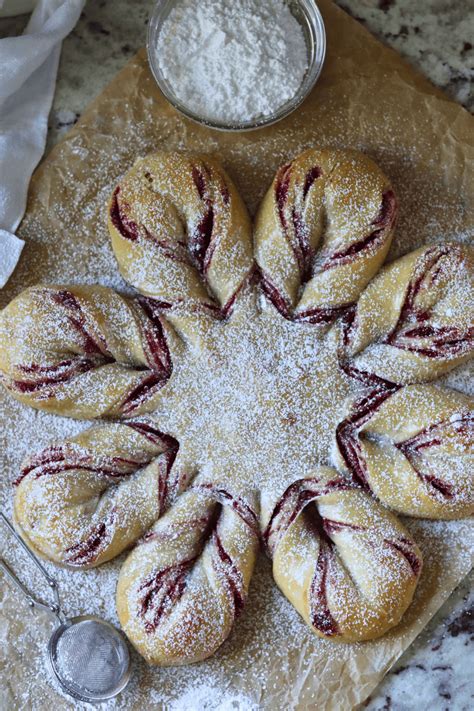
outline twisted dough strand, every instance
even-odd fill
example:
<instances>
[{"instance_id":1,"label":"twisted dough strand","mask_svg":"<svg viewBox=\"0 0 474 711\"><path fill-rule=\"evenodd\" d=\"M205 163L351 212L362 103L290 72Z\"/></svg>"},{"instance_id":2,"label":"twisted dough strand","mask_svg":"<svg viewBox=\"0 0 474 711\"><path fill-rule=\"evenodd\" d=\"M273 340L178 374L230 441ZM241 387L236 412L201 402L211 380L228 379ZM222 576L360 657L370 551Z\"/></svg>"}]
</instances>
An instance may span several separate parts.
<instances>
[{"instance_id":1,"label":"twisted dough strand","mask_svg":"<svg viewBox=\"0 0 474 711\"><path fill-rule=\"evenodd\" d=\"M355 481L372 491L381 502L403 514L434 519L453 519L467 516L474 512L474 478L472 472L474 456L474 409L472 399L462 394L427 385L412 385L390 390L374 391L355 402L346 418L338 425L336 433L336 464L349 471Z\"/></svg>"},{"instance_id":2,"label":"twisted dough strand","mask_svg":"<svg viewBox=\"0 0 474 711\"><path fill-rule=\"evenodd\" d=\"M279 170L261 205L256 221L255 236L256 260L261 272L263 291L285 318L317 324L331 322L354 301L384 261L391 242L397 209L396 199L388 180L380 170L367 156L352 150L310 149Z\"/></svg>"},{"instance_id":3,"label":"twisted dough strand","mask_svg":"<svg viewBox=\"0 0 474 711\"><path fill-rule=\"evenodd\" d=\"M103 416L118 416L127 417L149 411L153 408L172 371L172 353L178 353L180 346L177 338L159 314L151 300L126 298L107 288L98 286L38 286L25 290L5 308L0 317L0 368L4 385L20 401L48 412L80 418L93 418Z\"/></svg>"},{"instance_id":4,"label":"twisted dough strand","mask_svg":"<svg viewBox=\"0 0 474 711\"><path fill-rule=\"evenodd\" d=\"M421 553L412 538L396 518L365 493L329 468L319 468L312 476L293 483L276 502L265 501L261 506L265 525L264 536L273 560L273 574L277 585L318 636L349 642L376 638L398 623L411 602L422 567Z\"/></svg>"},{"instance_id":5,"label":"twisted dough strand","mask_svg":"<svg viewBox=\"0 0 474 711\"><path fill-rule=\"evenodd\" d=\"M164 665L177 665L195 662L206 658L215 652L230 634L235 620L243 608L258 549L258 524L253 501L248 502L224 488L201 482L184 493L168 513L158 521L126 560L120 574L117 590L117 606L120 622L128 637L149 663Z\"/></svg>"},{"instance_id":6,"label":"twisted dough strand","mask_svg":"<svg viewBox=\"0 0 474 711\"><path fill-rule=\"evenodd\" d=\"M251 227L246 207L229 177L214 159L200 155L158 152L136 161L115 190L109 206L109 229L113 247L122 275L143 294L153 298L168 308L183 306L192 310L203 309L219 317L226 316L230 311L237 295L253 266Z\"/></svg>"},{"instance_id":7,"label":"twisted dough strand","mask_svg":"<svg viewBox=\"0 0 474 711\"><path fill-rule=\"evenodd\" d=\"M24 537L36 551L57 563L75 567L87 567L96 566L114 557L139 538L166 509L185 483L178 467L172 468L178 449L176 441L158 430L152 419L139 417L122 424L108 424L93 427L62 443L53 445L27 459L17 480L14 504L15 520Z\"/></svg>"},{"instance_id":8,"label":"twisted dough strand","mask_svg":"<svg viewBox=\"0 0 474 711\"><path fill-rule=\"evenodd\" d=\"M448 243L419 249L386 266L364 291L343 330L343 350L345 359L355 368L395 383L404 384L434 379L471 358L474 353L474 248L454 243Z\"/></svg>"}]
</instances>

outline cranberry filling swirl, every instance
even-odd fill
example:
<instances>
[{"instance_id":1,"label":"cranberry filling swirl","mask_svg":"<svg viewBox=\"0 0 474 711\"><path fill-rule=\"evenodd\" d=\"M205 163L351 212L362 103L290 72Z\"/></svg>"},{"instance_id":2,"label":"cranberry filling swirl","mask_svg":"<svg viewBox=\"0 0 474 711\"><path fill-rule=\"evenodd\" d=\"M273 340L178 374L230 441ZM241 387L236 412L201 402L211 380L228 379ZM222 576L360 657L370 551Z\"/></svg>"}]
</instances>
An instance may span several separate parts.
<instances>
[{"instance_id":1,"label":"cranberry filling swirl","mask_svg":"<svg viewBox=\"0 0 474 711\"><path fill-rule=\"evenodd\" d=\"M122 275L145 296L153 298L168 309L168 316L186 331L186 326L176 313L184 311L202 312L224 319L233 307L236 297L253 268L252 241L250 220L245 206L233 183L216 160L200 155L158 152L138 160L122 179L114 191L109 204L108 223L112 244Z\"/></svg>"},{"instance_id":2,"label":"cranberry filling swirl","mask_svg":"<svg viewBox=\"0 0 474 711\"><path fill-rule=\"evenodd\" d=\"M154 302L143 298L133 299L124 297L108 288L96 286L39 286L28 289L11 302L0 315L0 369L3 383L16 398L34 407L58 414L81 418L112 417L130 417L151 410L172 372L172 352L178 354L179 342L162 318Z\"/></svg>"},{"instance_id":3,"label":"cranberry filling swirl","mask_svg":"<svg viewBox=\"0 0 474 711\"><path fill-rule=\"evenodd\" d=\"M454 242L422 248L403 257L384 268L362 294L356 306L348 316L343 327L342 342L343 359L359 370L372 373L391 382L403 384L434 379L473 357L474 349L474 248Z\"/></svg>"},{"instance_id":4,"label":"cranberry filling swirl","mask_svg":"<svg viewBox=\"0 0 474 711\"><path fill-rule=\"evenodd\" d=\"M352 150L310 149L279 169L271 187L263 200L256 219L255 236L256 260L260 270L262 288L267 297L285 318L315 324L328 324L353 303L383 262L390 246L397 212L397 201L389 182L380 169L364 154Z\"/></svg>"},{"instance_id":5,"label":"cranberry filling swirl","mask_svg":"<svg viewBox=\"0 0 474 711\"><path fill-rule=\"evenodd\" d=\"M122 627L135 646L149 663L164 665L186 664L202 660L214 653L230 634L236 618L241 612L245 602L259 544L258 518L253 497L245 498L224 487L198 480L153 527L129 556L121 570L117 590L117 608Z\"/></svg>"},{"instance_id":6,"label":"cranberry filling swirl","mask_svg":"<svg viewBox=\"0 0 474 711\"><path fill-rule=\"evenodd\" d=\"M50 446L26 460L15 483L14 514L22 534L32 547L46 557L58 563L74 567L89 567L98 565L116 556L138 539L166 509L186 484L179 466L172 467L179 449L176 440L161 432L151 418L136 418L123 423L111 423L93 427L70 439Z\"/></svg>"},{"instance_id":7,"label":"cranberry filling swirl","mask_svg":"<svg viewBox=\"0 0 474 711\"><path fill-rule=\"evenodd\" d=\"M474 450L474 404L473 399L459 393L427 385L412 385L390 390L374 390L354 403L345 419L338 426L336 432L336 463L350 472L354 481L373 493L384 504L403 514L436 519L453 519L468 516L474 512L474 478L472 474L472 454Z\"/></svg>"},{"instance_id":8,"label":"cranberry filling swirl","mask_svg":"<svg viewBox=\"0 0 474 711\"><path fill-rule=\"evenodd\" d=\"M273 562L273 575L279 588L318 636L350 642L371 639L381 635L398 623L410 603L420 575L422 564L421 554L415 542L397 519L361 489L330 468L320 468L309 477L292 483L276 502L262 504L262 517L265 523L264 537Z\"/></svg>"}]
</instances>

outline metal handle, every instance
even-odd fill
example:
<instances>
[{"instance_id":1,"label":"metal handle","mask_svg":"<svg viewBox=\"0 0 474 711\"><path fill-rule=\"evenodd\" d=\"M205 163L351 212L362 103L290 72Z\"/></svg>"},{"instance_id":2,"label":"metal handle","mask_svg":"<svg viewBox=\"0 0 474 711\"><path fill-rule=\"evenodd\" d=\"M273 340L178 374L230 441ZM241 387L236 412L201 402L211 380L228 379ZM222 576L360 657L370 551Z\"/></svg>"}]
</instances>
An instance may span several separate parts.
<instances>
[{"instance_id":1,"label":"metal handle","mask_svg":"<svg viewBox=\"0 0 474 711\"><path fill-rule=\"evenodd\" d=\"M53 613L60 623L64 622L66 618L61 608L59 593L56 580L52 578L42 564L18 534L4 513L0 510L0 518L7 527L9 531L20 544L38 569L46 580L49 587L54 593L55 602L49 603L42 600L29 590L24 583L22 583L6 561L0 556L0 567L15 586L26 598L31 608L37 607Z\"/></svg>"}]
</instances>

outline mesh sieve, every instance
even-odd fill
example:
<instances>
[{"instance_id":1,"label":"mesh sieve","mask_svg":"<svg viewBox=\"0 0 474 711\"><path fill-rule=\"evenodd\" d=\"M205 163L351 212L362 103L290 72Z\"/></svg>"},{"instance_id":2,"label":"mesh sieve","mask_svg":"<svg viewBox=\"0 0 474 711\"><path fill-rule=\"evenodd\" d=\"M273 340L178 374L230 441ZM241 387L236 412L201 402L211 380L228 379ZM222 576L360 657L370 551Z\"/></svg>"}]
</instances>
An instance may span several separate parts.
<instances>
[{"instance_id":1,"label":"mesh sieve","mask_svg":"<svg viewBox=\"0 0 474 711\"><path fill-rule=\"evenodd\" d=\"M61 607L57 583L15 530L5 515L0 510L0 519L28 555L45 580L54 599L50 602L40 597L22 582L4 558L0 556L0 569L26 599L30 607L42 609L52 613L56 619L57 625L53 632L48 645L50 668L63 690L78 700L94 703L107 700L115 696L124 689L130 679L130 658L127 644L124 638L114 626L102 619L90 615L66 618Z\"/></svg>"},{"instance_id":2,"label":"mesh sieve","mask_svg":"<svg viewBox=\"0 0 474 711\"><path fill-rule=\"evenodd\" d=\"M123 637L114 627L105 621L91 616L83 616L69 619L55 630L49 642L49 659L52 670L63 689L76 698L86 701L102 701L116 696L128 683L130 662L128 649Z\"/></svg>"}]
</instances>

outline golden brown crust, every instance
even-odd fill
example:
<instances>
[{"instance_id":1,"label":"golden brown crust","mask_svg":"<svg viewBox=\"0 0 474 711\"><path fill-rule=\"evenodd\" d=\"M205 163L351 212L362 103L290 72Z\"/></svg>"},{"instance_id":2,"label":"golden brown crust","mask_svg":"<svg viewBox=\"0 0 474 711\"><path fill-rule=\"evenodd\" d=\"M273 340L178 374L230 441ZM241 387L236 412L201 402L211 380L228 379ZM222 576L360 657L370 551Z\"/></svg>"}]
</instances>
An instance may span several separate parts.
<instances>
[{"instance_id":1,"label":"golden brown crust","mask_svg":"<svg viewBox=\"0 0 474 711\"><path fill-rule=\"evenodd\" d=\"M367 487L385 505L403 514L433 519L455 519L471 515L474 511L474 478L472 472L472 457L474 449L474 401L461 393L427 385L411 385L391 391L376 392L355 402L347 416L337 428L336 465L342 469L347 468L355 481Z\"/></svg>"},{"instance_id":2,"label":"golden brown crust","mask_svg":"<svg viewBox=\"0 0 474 711\"><path fill-rule=\"evenodd\" d=\"M253 267L251 225L247 210L232 181L215 159L198 154L170 153L158 152L137 160L114 191L108 207L108 225L114 251L122 276L144 295L152 297L174 309L206 311L217 316L228 314L241 287ZM179 323L186 331L186 326L176 317Z\"/></svg>"},{"instance_id":3,"label":"golden brown crust","mask_svg":"<svg viewBox=\"0 0 474 711\"><path fill-rule=\"evenodd\" d=\"M273 561L273 575L278 586L318 636L346 642L376 639L398 623L411 602L421 570L422 562L421 553L410 535L397 519L361 489L353 486L333 469L324 467L316 470L313 475L291 485L271 508L267 503L263 513L266 539Z\"/></svg>"},{"instance_id":4,"label":"golden brown crust","mask_svg":"<svg viewBox=\"0 0 474 711\"><path fill-rule=\"evenodd\" d=\"M171 470L177 451L177 442L160 432L152 418L133 418L123 424L114 423L95 426L63 442L55 443L25 460L16 483L14 505L15 521L23 536L36 551L59 564L71 567L93 567L112 559L136 541L154 522L170 504L184 485L183 473L178 466Z\"/></svg>"},{"instance_id":5,"label":"golden brown crust","mask_svg":"<svg viewBox=\"0 0 474 711\"><path fill-rule=\"evenodd\" d=\"M257 519L253 508L255 501L249 504L225 491L225 498L211 486L201 481L182 495L170 511L162 517L129 556L121 570L117 588L117 610L122 627L133 644L149 663L163 665L180 665L200 661L213 654L230 634L236 617L241 611L246 599L258 549Z\"/></svg>"},{"instance_id":6,"label":"golden brown crust","mask_svg":"<svg viewBox=\"0 0 474 711\"><path fill-rule=\"evenodd\" d=\"M446 243L422 248L408 254L383 268L361 295L344 338L344 349L346 356L354 367L395 383L403 384L435 379L471 358L474 352L474 247L454 243Z\"/></svg>"},{"instance_id":7,"label":"golden brown crust","mask_svg":"<svg viewBox=\"0 0 474 711\"><path fill-rule=\"evenodd\" d=\"M31 406L57 414L79 418L114 417L130 417L152 410L156 405L171 374L173 357L181 351L182 345L153 305L143 300L124 297L109 288L98 286L39 286L25 290L0 313L0 370L3 376L3 383L15 398Z\"/></svg>"},{"instance_id":8,"label":"golden brown crust","mask_svg":"<svg viewBox=\"0 0 474 711\"><path fill-rule=\"evenodd\" d=\"M259 209L255 227L255 246L256 260L261 272L263 287L268 297L285 317L313 323L327 323L338 316L341 308L353 303L384 261L391 243L397 209L396 198L387 178L372 160L356 150L309 149L279 170Z\"/></svg>"}]
</instances>

